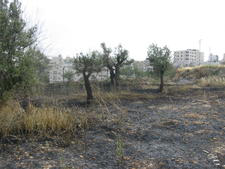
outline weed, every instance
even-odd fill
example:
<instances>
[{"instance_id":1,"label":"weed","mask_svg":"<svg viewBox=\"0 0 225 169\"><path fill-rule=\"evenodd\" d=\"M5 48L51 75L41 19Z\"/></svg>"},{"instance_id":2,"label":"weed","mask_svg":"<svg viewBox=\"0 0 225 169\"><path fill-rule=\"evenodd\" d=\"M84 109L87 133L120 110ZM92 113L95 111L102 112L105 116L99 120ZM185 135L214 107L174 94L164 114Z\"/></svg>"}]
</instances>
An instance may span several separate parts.
<instances>
[{"instance_id":1,"label":"weed","mask_svg":"<svg viewBox=\"0 0 225 169\"><path fill-rule=\"evenodd\" d=\"M121 164L123 160L124 154L124 143L121 137L119 135L116 140L116 143L115 147L116 145L115 153L119 163Z\"/></svg>"}]
</instances>

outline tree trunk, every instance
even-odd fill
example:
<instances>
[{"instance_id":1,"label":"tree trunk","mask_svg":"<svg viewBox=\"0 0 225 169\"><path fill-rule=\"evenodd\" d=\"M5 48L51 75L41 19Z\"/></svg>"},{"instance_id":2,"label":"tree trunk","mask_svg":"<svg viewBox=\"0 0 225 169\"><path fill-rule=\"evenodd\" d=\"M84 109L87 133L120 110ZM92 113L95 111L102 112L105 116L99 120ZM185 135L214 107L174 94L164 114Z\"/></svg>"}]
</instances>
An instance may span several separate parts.
<instances>
[{"instance_id":1,"label":"tree trunk","mask_svg":"<svg viewBox=\"0 0 225 169\"><path fill-rule=\"evenodd\" d=\"M159 91L162 92L164 87L164 78L163 78L164 76L164 72L160 72L160 84Z\"/></svg>"},{"instance_id":2,"label":"tree trunk","mask_svg":"<svg viewBox=\"0 0 225 169\"><path fill-rule=\"evenodd\" d=\"M111 87L114 87L115 85L115 75L113 67L109 66L107 68L109 69L110 75L110 79Z\"/></svg>"},{"instance_id":3,"label":"tree trunk","mask_svg":"<svg viewBox=\"0 0 225 169\"><path fill-rule=\"evenodd\" d=\"M89 76L85 75L85 72L83 75L84 77L85 87L87 95L87 102L89 105L92 99L93 101L93 97L91 85L89 80Z\"/></svg>"},{"instance_id":4,"label":"tree trunk","mask_svg":"<svg viewBox=\"0 0 225 169\"><path fill-rule=\"evenodd\" d=\"M110 75L111 85L114 86L115 84L115 74L113 70L110 70Z\"/></svg>"},{"instance_id":5,"label":"tree trunk","mask_svg":"<svg viewBox=\"0 0 225 169\"><path fill-rule=\"evenodd\" d=\"M117 68L115 70L115 84L117 88L119 85L119 80L120 74L120 70L121 69Z\"/></svg>"}]
</instances>

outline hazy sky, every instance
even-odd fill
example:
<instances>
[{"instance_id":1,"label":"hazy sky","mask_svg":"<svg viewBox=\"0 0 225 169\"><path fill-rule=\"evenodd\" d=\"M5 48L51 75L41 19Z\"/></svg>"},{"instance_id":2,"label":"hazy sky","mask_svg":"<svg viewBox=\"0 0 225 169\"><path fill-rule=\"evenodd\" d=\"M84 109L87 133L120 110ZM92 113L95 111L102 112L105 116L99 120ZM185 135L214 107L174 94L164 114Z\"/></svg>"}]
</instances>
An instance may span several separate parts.
<instances>
[{"instance_id":1,"label":"hazy sky","mask_svg":"<svg viewBox=\"0 0 225 169\"><path fill-rule=\"evenodd\" d=\"M205 60L207 60L210 49L212 53L217 54L222 58L223 53L225 53L225 1L223 0L21 0L26 18L34 23L38 23L41 31L42 46L48 55L53 56L60 54L64 56L75 56L76 52L86 51L94 49L100 49L100 43L104 41L108 47L116 47L119 43L129 50L131 58L138 60L145 60L147 48L151 43L156 43L161 46L167 45L172 51L177 50L181 50L191 48L199 48L199 40L202 39L201 48L205 53Z\"/></svg>"}]
</instances>

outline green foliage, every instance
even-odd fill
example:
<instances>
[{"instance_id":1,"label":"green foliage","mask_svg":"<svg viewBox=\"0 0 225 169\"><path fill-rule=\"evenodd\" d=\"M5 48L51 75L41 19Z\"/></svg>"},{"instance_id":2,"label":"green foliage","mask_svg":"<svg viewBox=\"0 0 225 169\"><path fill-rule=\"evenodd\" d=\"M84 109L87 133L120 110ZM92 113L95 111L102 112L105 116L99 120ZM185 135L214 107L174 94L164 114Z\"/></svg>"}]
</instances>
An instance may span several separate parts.
<instances>
[{"instance_id":1,"label":"green foliage","mask_svg":"<svg viewBox=\"0 0 225 169\"><path fill-rule=\"evenodd\" d=\"M119 46L115 48L114 52L112 52L112 49L106 47L105 43L102 43L101 46L103 50L103 60L104 66L105 66L109 69L110 73L111 84L114 85L118 86L120 77L120 69L124 66L129 65L134 62L132 61L134 60L130 60L129 57L128 50L125 49L121 46L123 45L117 45Z\"/></svg>"},{"instance_id":2,"label":"green foliage","mask_svg":"<svg viewBox=\"0 0 225 169\"><path fill-rule=\"evenodd\" d=\"M90 76L94 73L96 73L100 72L103 66L101 56L99 52L95 51L85 54L82 53L78 54L76 58L74 58L74 68L76 72L76 73L81 74L83 75L84 83L87 95L87 103L89 104L90 102L93 98L92 90L90 80L89 81Z\"/></svg>"},{"instance_id":3,"label":"green foliage","mask_svg":"<svg viewBox=\"0 0 225 169\"><path fill-rule=\"evenodd\" d=\"M95 72L100 72L102 68L102 60L99 53L100 52L95 51L85 54L82 53L78 54L76 58L74 58L74 68L76 71L76 73L80 73L84 74L89 77Z\"/></svg>"},{"instance_id":4,"label":"green foliage","mask_svg":"<svg viewBox=\"0 0 225 169\"><path fill-rule=\"evenodd\" d=\"M170 67L171 69L170 56L171 52L166 46L162 48L157 46L156 44L152 44L148 49L147 55L148 53L148 58L147 58L149 61L151 66L153 66L153 69L156 74L160 77L160 85L159 89L161 93L163 91L164 83L164 79L163 79L165 72L169 70Z\"/></svg>"},{"instance_id":5,"label":"green foliage","mask_svg":"<svg viewBox=\"0 0 225 169\"><path fill-rule=\"evenodd\" d=\"M148 54L148 59L150 63L153 67L154 72L158 73L163 72L163 73L165 72L171 67L170 58L171 51L166 46L162 48L157 46L156 44L152 44L148 49L147 56Z\"/></svg>"},{"instance_id":6,"label":"green foliage","mask_svg":"<svg viewBox=\"0 0 225 169\"><path fill-rule=\"evenodd\" d=\"M16 86L27 83L26 77L30 77L33 71L29 64L31 60L27 54L28 49L35 44L36 40L36 26L31 28L27 28L26 23L22 18L21 3L17 0L12 1L14 2L9 3L5 0L0 0L0 100L2 100L5 94L10 91ZM32 72L25 72L25 70L30 71Z\"/></svg>"},{"instance_id":7,"label":"green foliage","mask_svg":"<svg viewBox=\"0 0 225 169\"><path fill-rule=\"evenodd\" d=\"M118 137L116 141L116 148L115 152L118 159L120 163L122 162L124 155L124 143L122 139L120 139L122 138L118 136Z\"/></svg>"}]
</instances>

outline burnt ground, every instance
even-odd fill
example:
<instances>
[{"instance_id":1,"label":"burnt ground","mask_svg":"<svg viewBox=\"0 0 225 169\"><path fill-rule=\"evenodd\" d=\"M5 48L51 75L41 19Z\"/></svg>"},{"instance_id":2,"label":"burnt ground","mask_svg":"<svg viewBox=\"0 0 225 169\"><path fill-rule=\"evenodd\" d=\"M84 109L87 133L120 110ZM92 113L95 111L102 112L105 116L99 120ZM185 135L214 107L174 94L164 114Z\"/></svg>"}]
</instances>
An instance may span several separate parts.
<instances>
[{"instance_id":1,"label":"burnt ground","mask_svg":"<svg viewBox=\"0 0 225 169\"><path fill-rule=\"evenodd\" d=\"M131 100L126 99L108 106L104 121L85 131L79 139L76 135L69 145L61 144L59 140L57 142L51 139L45 139L37 141L31 141L28 139L23 139L19 141L13 141L13 137L11 143L2 141L0 153L0 168L19 168L23 169L32 168L63 168L67 169L71 168L82 169L115 169L119 168L140 169L225 169L225 89L200 89L186 92L181 92L164 95L150 99ZM145 91L150 93L152 91Z\"/></svg>"}]
</instances>

